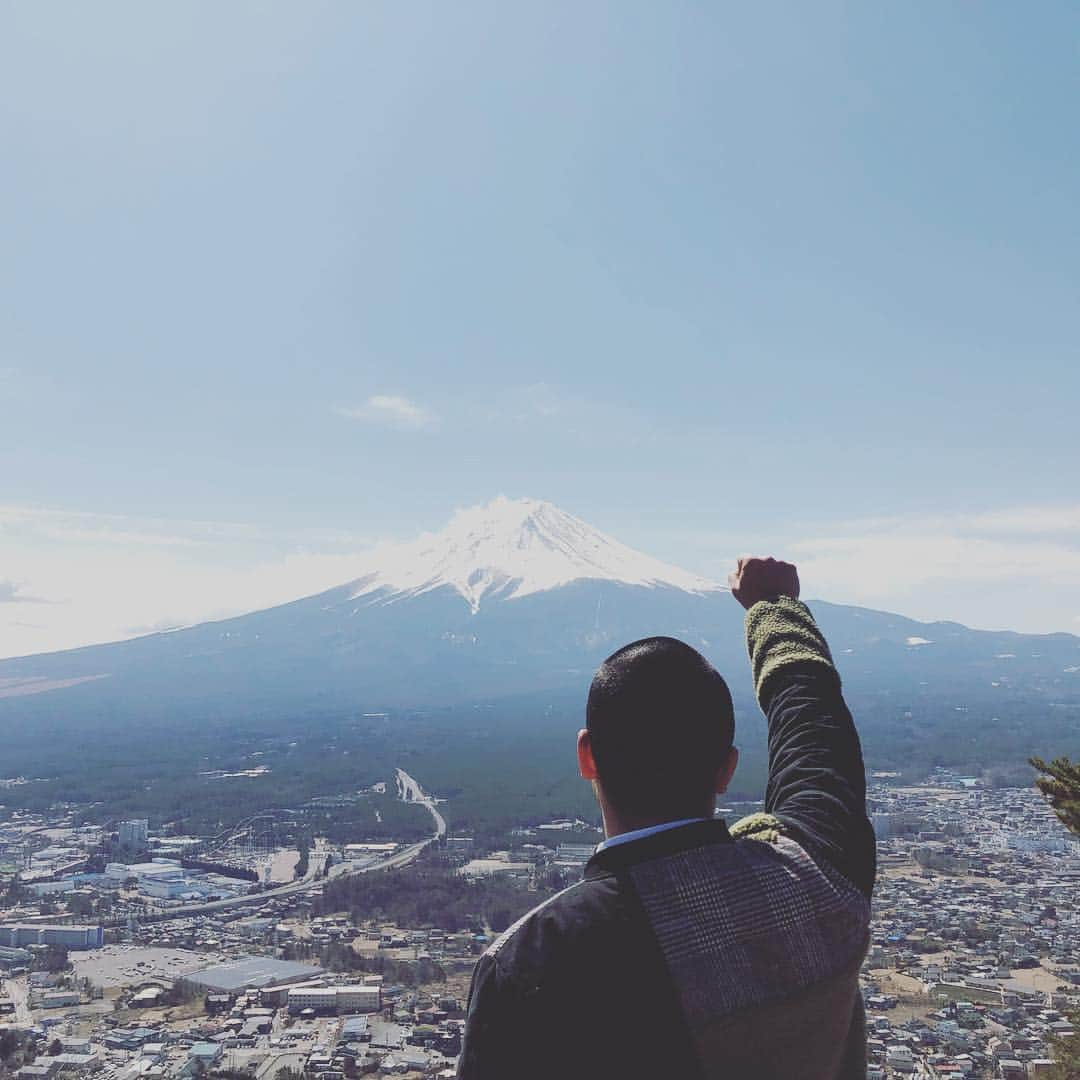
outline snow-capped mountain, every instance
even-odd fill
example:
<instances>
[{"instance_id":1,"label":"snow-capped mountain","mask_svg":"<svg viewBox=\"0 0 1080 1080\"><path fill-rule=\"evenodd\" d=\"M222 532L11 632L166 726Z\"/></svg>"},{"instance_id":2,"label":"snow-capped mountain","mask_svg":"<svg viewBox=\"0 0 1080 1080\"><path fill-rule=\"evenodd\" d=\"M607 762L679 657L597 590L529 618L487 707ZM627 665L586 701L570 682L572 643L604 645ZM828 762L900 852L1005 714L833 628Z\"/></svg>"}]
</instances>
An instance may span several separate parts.
<instances>
[{"instance_id":1,"label":"snow-capped mountain","mask_svg":"<svg viewBox=\"0 0 1080 1080\"><path fill-rule=\"evenodd\" d=\"M459 512L444 530L368 553L354 580L320 594L243 616L102 646L0 662L0 725L83 732L88 726L161 723L169 733L191 724L305 717L313 712L339 717L374 710L506 701L517 694L580 704L598 661L628 641L655 634L678 636L704 652L728 678L742 716L755 716L743 634L743 611L725 589L630 548L547 503L499 498L487 505ZM979 632L951 623L924 624L893 614L814 601L811 605L828 638L855 711L893 731L896 724L920 739L947 730L954 753L989 731L1064 731L1080 710L1080 637Z\"/></svg>"},{"instance_id":2,"label":"snow-capped mountain","mask_svg":"<svg viewBox=\"0 0 1080 1080\"><path fill-rule=\"evenodd\" d=\"M549 503L530 499L511 500L501 495L488 504L458 511L443 531L424 534L411 543L377 548L371 555L372 569L353 584L352 598L377 595L386 602L416 597L446 586L460 594L476 613L483 599L512 599L557 588L579 580L606 581L649 588L665 586L696 594L714 592L719 586L626 546Z\"/></svg>"}]
</instances>

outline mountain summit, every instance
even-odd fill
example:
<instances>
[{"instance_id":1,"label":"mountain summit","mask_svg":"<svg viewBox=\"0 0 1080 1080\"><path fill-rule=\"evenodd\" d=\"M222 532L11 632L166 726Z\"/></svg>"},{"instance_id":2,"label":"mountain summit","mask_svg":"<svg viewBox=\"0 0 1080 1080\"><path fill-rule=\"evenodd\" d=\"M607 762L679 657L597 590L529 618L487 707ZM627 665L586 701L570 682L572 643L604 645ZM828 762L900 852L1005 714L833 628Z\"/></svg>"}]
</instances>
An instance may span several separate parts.
<instances>
[{"instance_id":1,"label":"mountain summit","mask_svg":"<svg viewBox=\"0 0 1080 1080\"><path fill-rule=\"evenodd\" d=\"M721 586L634 550L549 503L530 499L512 500L500 495L488 504L458 511L445 529L403 544L378 546L370 556L372 569L352 583L350 599L373 595L386 602L416 597L448 585L462 596L475 614L484 598L514 599L582 580L605 581L648 588L668 587L699 595L718 590Z\"/></svg>"}]
</instances>

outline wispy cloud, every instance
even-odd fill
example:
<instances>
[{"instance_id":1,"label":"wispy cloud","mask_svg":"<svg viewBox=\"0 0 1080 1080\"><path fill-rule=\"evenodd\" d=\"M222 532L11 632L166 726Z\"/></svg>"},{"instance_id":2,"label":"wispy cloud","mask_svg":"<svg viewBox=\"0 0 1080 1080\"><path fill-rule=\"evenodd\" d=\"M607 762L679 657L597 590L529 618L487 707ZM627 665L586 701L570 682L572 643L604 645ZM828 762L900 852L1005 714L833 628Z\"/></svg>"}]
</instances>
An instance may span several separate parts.
<instances>
[{"instance_id":1,"label":"wispy cloud","mask_svg":"<svg viewBox=\"0 0 1080 1080\"><path fill-rule=\"evenodd\" d=\"M1080 504L1056 504L1047 506L1030 506L974 515L968 522L968 527L996 534L1073 534L1075 540L1080 541Z\"/></svg>"},{"instance_id":2,"label":"wispy cloud","mask_svg":"<svg viewBox=\"0 0 1080 1080\"><path fill-rule=\"evenodd\" d=\"M96 512L58 510L53 508L12 505L0 505L0 541L23 537L67 543L80 543L88 546L193 547L216 543L229 539L255 540L258 532L250 526L236 523L199 521L172 521Z\"/></svg>"},{"instance_id":3,"label":"wispy cloud","mask_svg":"<svg viewBox=\"0 0 1080 1080\"><path fill-rule=\"evenodd\" d=\"M892 589L902 583L908 586L943 580L977 582L1027 581L1040 586L1080 586L1080 506L1052 506L1009 509L976 515L906 515L841 523L795 542L794 550L821 580L857 588L869 595Z\"/></svg>"},{"instance_id":4,"label":"wispy cloud","mask_svg":"<svg viewBox=\"0 0 1080 1080\"><path fill-rule=\"evenodd\" d=\"M40 604L50 602L41 597L25 593L21 585L12 581L0 581L0 603L27 603Z\"/></svg>"},{"instance_id":5,"label":"wispy cloud","mask_svg":"<svg viewBox=\"0 0 1080 1080\"><path fill-rule=\"evenodd\" d=\"M362 405L354 407L339 406L334 409L338 414L350 419L379 423L405 429L421 429L431 427L435 422L435 416L429 408L401 395L380 394L369 397Z\"/></svg>"},{"instance_id":6,"label":"wispy cloud","mask_svg":"<svg viewBox=\"0 0 1080 1080\"><path fill-rule=\"evenodd\" d=\"M0 506L0 658L117 639L226 616L315 593L358 576L375 538L348 531L323 528L285 531L236 522L173 520L23 506ZM25 616L33 609L32 624Z\"/></svg>"},{"instance_id":7,"label":"wispy cloud","mask_svg":"<svg viewBox=\"0 0 1080 1080\"><path fill-rule=\"evenodd\" d=\"M1023 506L969 515L908 515L844 522L804 533L788 543L810 595L902 612L918 618L955 620L973 625L1033 632L1073 629L1071 616L1080 597L1080 505Z\"/></svg>"},{"instance_id":8,"label":"wispy cloud","mask_svg":"<svg viewBox=\"0 0 1080 1080\"><path fill-rule=\"evenodd\" d=\"M166 518L92 511L71 511L45 507L0 503L0 556L17 545L30 544L36 549L45 541L87 548L154 549L158 548L235 549L248 553L269 543L276 548L284 545L301 550L328 549L356 550L370 547L377 539L351 530L317 527L282 531L244 522L179 518Z\"/></svg>"},{"instance_id":9,"label":"wispy cloud","mask_svg":"<svg viewBox=\"0 0 1080 1080\"><path fill-rule=\"evenodd\" d=\"M812 522L794 520L767 530L680 530L674 527L658 532L657 550L670 560L722 582L739 554L773 554L796 561L807 597L897 612L923 621L955 621L977 627L1035 633L1059 631L1078 632L1080 600L1080 502L1003 507L972 513L918 513Z\"/></svg>"}]
</instances>

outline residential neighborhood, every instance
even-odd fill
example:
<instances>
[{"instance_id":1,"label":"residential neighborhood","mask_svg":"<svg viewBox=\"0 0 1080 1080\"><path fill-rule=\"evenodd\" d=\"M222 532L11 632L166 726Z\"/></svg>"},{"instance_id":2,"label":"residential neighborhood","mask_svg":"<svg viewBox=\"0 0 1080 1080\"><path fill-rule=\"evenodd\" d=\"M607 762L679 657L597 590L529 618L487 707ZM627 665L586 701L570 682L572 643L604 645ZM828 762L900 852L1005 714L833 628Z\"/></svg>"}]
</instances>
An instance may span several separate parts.
<instances>
[{"instance_id":1,"label":"residential neighborhood","mask_svg":"<svg viewBox=\"0 0 1080 1080\"><path fill-rule=\"evenodd\" d=\"M52 814L12 816L0 830L9 883L0 924L0 1019L8 1050L3 1067L23 1080L89 1075L114 1080L215 1075L340 1080L362 1074L450 1078L456 1071L472 966L498 930L490 925L399 925L373 914L326 910L330 886L344 877L402 865L402 853L429 858L465 881L506 879L525 891L579 880L598 833L583 821L516 827L505 849L486 849L469 835L440 835L422 854L406 843L315 843L309 866L299 878L287 852L258 853L267 871L239 879L227 864L199 868L179 853L193 843L155 835L144 820L118 823L115 846L132 861L100 861L103 830L71 825L69 813ZM899 787L888 777L872 778L867 801L879 846L872 940L862 973L870 1080L898 1077L1037 1077L1051 1070L1054 1039L1071 1035L1070 1014L1080 1003L1080 844L1066 833L1035 790L987 787L977 780L941 770L925 785ZM273 881L271 869L286 866L293 882ZM722 807L729 817L755 807Z\"/></svg>"}]
</instances>

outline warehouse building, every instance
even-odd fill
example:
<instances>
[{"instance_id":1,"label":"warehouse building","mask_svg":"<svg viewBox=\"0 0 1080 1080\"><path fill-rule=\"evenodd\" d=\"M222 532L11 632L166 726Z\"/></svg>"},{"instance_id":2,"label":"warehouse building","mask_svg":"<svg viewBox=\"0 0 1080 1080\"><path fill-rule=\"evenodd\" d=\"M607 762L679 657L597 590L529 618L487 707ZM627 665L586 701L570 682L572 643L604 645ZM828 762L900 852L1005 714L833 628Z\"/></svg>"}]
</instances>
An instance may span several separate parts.
<instances>
[{"instance_id":1,"label":"warehouse building","mask_svg":"<svg viewBox=\"0 0 1080 1080\"><path fill-rule=\"evenodd\" d=\"M0 926L0 946L11 948L22 948L34 945L52 945L72 950L87 950L103 947L103 928L99 926L72 925L10 924Z\"/></svg>"},{"instance_id":2,"label":"warehouse building","mask_svg":"<svg viewBox=\"0 0 1080 1080\"><path fill-rule=\"evenodd\" d=\"M72 990L51 990L41 994L37 1002L42 1009L51 1009L78 1006L82 1000L79 992Z\"/></svg>"},{"instance_id":3,"label":"warehouse building","mask_svg":"<svg viewBox=\"0 0 1080 1080\"><path fill-rule=\"evenodd\" d=\"M237 995L248 990L272 986L307 981L325 973L323 968L264 956L250 956L199 970L183 977L182 982L186 985L211 992Z\"/></svg>"}]
</instances>

